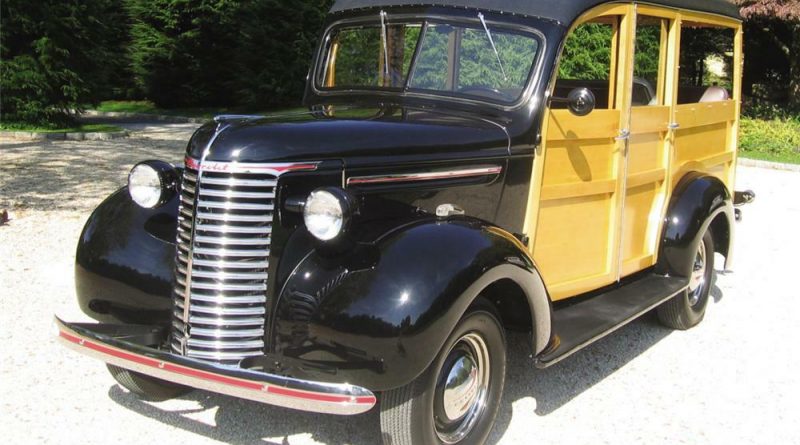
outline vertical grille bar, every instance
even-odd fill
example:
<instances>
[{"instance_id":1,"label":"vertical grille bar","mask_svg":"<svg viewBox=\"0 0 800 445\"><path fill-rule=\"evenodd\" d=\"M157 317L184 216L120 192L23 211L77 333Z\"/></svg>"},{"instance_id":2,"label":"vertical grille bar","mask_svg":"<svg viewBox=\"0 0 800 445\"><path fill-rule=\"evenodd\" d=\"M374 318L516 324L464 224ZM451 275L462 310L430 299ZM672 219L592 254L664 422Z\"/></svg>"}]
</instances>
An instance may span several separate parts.
<instances>
[{"instance_id":1,"label":"vertical grille bar","mask_svg":"<svg viewBox=\"0 0 800 445\"><path fill-rule=\"evenodd\" d=\"M175 352L196 358L234 364L247 356L262 355L264 347L264 329L266 317L266 294L274 203L277 175L272 172L256 172L245 169L232 172L192 168L188 161L184 174L179 208L172 339L172 348Z\"/></svg>"}]
</instances>

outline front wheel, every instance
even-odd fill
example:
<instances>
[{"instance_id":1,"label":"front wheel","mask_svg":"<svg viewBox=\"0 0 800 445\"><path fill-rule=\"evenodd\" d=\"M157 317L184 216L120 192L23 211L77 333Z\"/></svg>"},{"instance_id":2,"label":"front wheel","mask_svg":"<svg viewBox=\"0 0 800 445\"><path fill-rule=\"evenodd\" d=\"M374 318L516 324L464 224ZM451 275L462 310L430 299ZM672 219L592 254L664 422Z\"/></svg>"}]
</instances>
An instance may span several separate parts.
<instances>
[{"instance_id":1,"label":"front wheel","mask_svg":"<svg viewBox=\"0 0 800 445\"><path fill-rule=\"evenodd\" d=\"M463 316L437 356L426 371L409 384L386 392L382 397L380 419L384 445L402 445L483 444L490 432L497 414L505 380L506 352L504 331L493 307L483 299L479 301Z\"/></svg>"},{"instance_id":2,"label":"front wheel","mask_svg":"<svg viewBox=\"0 0 800 445\"><path fill-rule=\"evenodd\" d=\"M657 312L658 317L662 324L673 329L686 330L700 323L703 319L708 302L711 288L714 270L714 248L713 237L711 231L706 231L696 251L688 287L682 292L658 307Z\"/></svg>"}]
</instances>

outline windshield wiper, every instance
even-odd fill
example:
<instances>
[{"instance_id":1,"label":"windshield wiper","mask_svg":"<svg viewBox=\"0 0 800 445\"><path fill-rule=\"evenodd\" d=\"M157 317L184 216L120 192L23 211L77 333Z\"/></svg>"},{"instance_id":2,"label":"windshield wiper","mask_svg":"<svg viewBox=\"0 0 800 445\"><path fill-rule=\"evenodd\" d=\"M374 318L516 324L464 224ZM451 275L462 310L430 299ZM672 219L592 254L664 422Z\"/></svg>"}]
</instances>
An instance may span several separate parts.
<instances>
[{"instance_id":1,"label":"windshield wiper","mask_svg":"<svg viewBox=\"0 0 800 445\"><path fill-rule=\"evenodd\" d=\"M498 51L497 50L489 29L485 21L483 14L479 12L478 17L484 29L496 57L498 64L500 67L504 80L508 80L507 76L505 71Z\"/></svg>"},{"instance_id":2,"label":"windshield wiper","mask_svg":"<svg viewBox=\"0 0 800 445\"><path fill-rule=\"evenodd\" d=\"M387 38L386 17L387 15L385 11L381 10L379 14L380 18L381 26L381 37L383 49L384 57L384 81L383 79L384 87L389 77L389 63ZM388 81L390 82L389 86L391 86L391 80Z\"/></svg>"}]
</instances>

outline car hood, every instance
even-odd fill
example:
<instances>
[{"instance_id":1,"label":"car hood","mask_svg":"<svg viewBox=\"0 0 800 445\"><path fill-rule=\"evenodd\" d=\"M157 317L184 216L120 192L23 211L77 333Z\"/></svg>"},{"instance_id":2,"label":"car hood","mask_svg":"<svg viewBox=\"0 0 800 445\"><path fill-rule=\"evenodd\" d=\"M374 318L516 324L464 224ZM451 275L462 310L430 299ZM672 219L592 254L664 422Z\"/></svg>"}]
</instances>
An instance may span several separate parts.
<instances>
[{"instance_id":1,"label":"car hood","mask_svg":"<svg viewBox=\"0 0 800 445\"><path fill-rule=\"evenodd\" d=\"M207 161L270 162L320 161L331 159L339 159L350 165L379 162L387 163L504 156L509 152L509 136L501 124L482 117L454 112L403 107L379 108L342 108L258 117L222 117L200 128L192 138L187 149L187 156L202 160L204 151Z\"/></svg>"}]
</instances>

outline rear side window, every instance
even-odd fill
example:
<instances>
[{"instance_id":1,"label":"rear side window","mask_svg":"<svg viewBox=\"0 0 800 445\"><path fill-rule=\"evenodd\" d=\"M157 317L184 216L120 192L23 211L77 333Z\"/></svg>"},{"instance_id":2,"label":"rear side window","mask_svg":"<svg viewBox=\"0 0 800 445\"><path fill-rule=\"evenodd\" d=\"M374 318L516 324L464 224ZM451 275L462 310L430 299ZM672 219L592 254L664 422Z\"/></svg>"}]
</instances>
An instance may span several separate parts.
<instances>
[{"instance_id":1,"label":"rear side window","mask_svg":"<svg viewBox=\"0 0 800 445\"><path fill-rule=\"evenodd\" d=\"M731 98L733 71L733 61L734 29L686 21L681 24L680 64L678 96L678 104L722 101Z\"/></svg>"}]
</instances>

